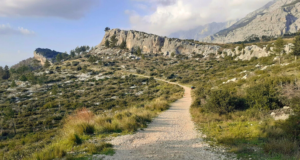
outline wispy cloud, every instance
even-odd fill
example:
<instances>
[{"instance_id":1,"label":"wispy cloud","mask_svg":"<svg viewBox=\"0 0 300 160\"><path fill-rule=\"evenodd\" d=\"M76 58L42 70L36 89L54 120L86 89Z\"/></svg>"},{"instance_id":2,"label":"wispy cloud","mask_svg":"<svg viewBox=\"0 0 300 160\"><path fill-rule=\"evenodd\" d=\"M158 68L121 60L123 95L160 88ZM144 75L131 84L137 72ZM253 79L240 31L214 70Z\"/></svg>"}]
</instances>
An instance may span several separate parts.
<instances>
[{"instance_id":1,"label":"wispy cloud","mask_svg":"<svg viewBox=\"0 0 300 160\"><path fill-rule=\"evenodd\" d=\"M58 17L66 19L77 19L81 18L90 10L92 6L97 4L100 0L2 0L0 4L0 16L5 17L21 17L25 16L34 17Z\"/></svg>"},{"instance_id":2,"label":"wispy cloud","mask_svg":"<svg viewBox=\"0 0 300 160\"><path fill-rule=\"evenodd\" d=\"M22 27L14 28L9 25L9 24L4 24L0 25L0 36L3 35L33 35L36 33L34 32L29 30Z\"/></svg>"},{"instance_id":3,"label":"wispy cloud","mask_svg":"<svg viewBox=\"0 0 300 160\"><path fill-rule=\"evenodd\" d=\"M271 0L130 0L138 7L134 10L128 11L126 12L129 16L130 21L132 29L145 31L161 35L168 35L173 32L181 30L188 30L197 27L197 26L213 22L223 22L240 18L242 18L247 14L265 5L265 4ZM143 8L149 12L144 12L140 11L141 6L148 6L148 9Z\"/></svg>"}]
</instances>

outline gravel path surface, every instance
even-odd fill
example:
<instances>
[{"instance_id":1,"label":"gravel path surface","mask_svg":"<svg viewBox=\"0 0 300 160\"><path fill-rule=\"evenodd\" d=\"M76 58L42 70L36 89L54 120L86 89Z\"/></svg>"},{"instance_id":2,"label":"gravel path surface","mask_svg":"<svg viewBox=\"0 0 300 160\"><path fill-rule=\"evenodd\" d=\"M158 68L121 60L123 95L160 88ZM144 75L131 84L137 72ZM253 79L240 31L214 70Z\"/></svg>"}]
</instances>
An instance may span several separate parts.
<instances>
[{"instance_id":1,"label":"gravel path surface","mask_svg":"<svg viewBox=\"0 0 300 160\"><path fill-rule=\"evenodd\" d=\"M202 139L200 133L196 130L189 111L192 101L190 88L182 86L185 90L185 96L172 104L171 105L170 109L162 113L149 124L148 127L132 135L119 136L110 141L114 146L116 153L112 156L100 157L106 160L176 160L213 160L226 159L223 153L212 152L210 148Z\"/></svg>"}]
</instances>

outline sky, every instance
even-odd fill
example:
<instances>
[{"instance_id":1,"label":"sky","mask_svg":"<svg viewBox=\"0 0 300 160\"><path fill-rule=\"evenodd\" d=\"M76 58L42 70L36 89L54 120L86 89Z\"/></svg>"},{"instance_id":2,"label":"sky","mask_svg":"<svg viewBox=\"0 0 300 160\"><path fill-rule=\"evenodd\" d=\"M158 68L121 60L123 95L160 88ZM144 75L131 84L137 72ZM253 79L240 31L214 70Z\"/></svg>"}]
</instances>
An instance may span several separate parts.
<instances>
[{"instance_id":1,"label":"sky","mask_svg":"<svg viewBox=\"0 0 300 160\"><path fill-rule=\"evenodd\" d=\"M165 36L177 31L193 29L198 26L213 22L223 22L241 18L264 5L271 0L0 0L0 66L6 65L11 66L22 60L33 57L33 53L36 48L47 48L62 52L69 51L79 46L85 45L94 46L98 45L101 41L105 33L104 30L105 27L125 29L128 30L132 29Z\"/></svg>"}]
</instances>

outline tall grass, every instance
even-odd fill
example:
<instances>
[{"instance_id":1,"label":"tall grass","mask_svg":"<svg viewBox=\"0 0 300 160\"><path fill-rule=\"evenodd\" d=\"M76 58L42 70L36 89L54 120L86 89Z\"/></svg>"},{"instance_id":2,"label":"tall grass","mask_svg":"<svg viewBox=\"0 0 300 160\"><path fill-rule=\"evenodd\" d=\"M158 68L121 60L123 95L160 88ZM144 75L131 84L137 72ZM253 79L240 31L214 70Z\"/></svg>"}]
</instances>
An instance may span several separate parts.
<instances>
[{"instance_id":1,"label":"tall grass","mask_svg":"<svg viewBox=\"0 0 300 160\"><path fill-rule=\"evenodd\" d=\"M157 114L169 108L169 103L174 101L182 97L182 92L179 93L175 93L171 95L161 97L148 102L146 102L142 105L133 106L125 109L117 110L113 112L105 112L101 114L96 115L92 112L86 108L84 108L77 110L71 115L70 115L64 120L64 124L61 130L59 138L54 142L39 152L34 153L30 159L45 160L66 157L64 156L68 156L68 152L76 150L84 151L89 154L95 154L99 153L106 154L113 154L112 145L105 143L95 144L88 141L97 134L99 138L102 135L109 135L114 133L118 133L125 134L132 133L136 131L140 128L145 128Z\"/></svg>"}]
</instances>

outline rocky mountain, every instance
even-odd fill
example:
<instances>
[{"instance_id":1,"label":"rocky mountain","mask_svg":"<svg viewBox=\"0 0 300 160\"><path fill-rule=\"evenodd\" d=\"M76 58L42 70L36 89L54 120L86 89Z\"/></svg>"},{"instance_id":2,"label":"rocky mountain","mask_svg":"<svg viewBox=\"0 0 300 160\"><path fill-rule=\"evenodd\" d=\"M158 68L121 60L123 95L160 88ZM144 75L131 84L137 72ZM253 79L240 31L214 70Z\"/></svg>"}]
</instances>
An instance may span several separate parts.
<instances>
[{"instance_id":1,"label":"rocky mountain","mask_svg":"<svg viewBox=\"0 0 300 160\"><path fill-rule=\"evenodd\" d=\"M222 43L229 43L242 41L246 41L254 38L275 37L281 36L285 34L295 33L299 30L300 22L300 11L299 13L300 5L300 0L273 0L261 8L249 14L244 18L240 20L232 26L204 39L205 42Z\"/></svg>"},{"instance_id":2,"label":"rocky mountain","mask_svg":"<svg viewBox=\"0 0 300 160\"><path fill-rule=\"evenodd\" d=\"M185 31L181 31L170 34L170 36L168 37L174 38L187 39L191 39L195 40L202 41L202 39L206 37L214 34L222 30L230 27L239 20L232 20L230 21L218 23L215 22L200 26L196 28L189 30Z\"/></svg>"},{"instance_id":3,"label":"rocky mountain","mask_svg":"<svg viewBox=\"0 0 300 160\"><path fill-rule=\"evenodd\" d=\"M197 44L193 42L172 38L162 37L157 35L149 34L143 32L135 31L132 30L128 31L117 29L113 29L111 30L106 32L104 37L102 41L98 46L99 47L104 46L106 40L110 40L112 36L116 36L117 41L118 39L117 45L119 45L124 41L126 41L126 47L131 51L137 50L137 47L141 49L143 53L153 53L155 54L162 53L165 55L171 55L172 53L177 54L192 54L190 53L201 54L205 56L206 56L212 53L216 54L220 47L215 45L203 45Z\"/></svg>"},{"instance_id":4,"label":"rocky mountain","mask_svg":"<svg viewBox=\"0 0 300 160\"><path fill-rule=\"evenodd\" d=\"M235 60L249 60L254 57L260 58L269 56L272 54L273 48L267 50L267 45L261 46L254 45L250 46L247 46L243 48L239 45L237 45L233 48L223 48L222 45L208 45L204 43L201 43L188 40L183 40L172 38L162 37L155 35L137 31L128 31L117 29L111 29L113 30L107 31L101 43L97 46L93 52L96 54L111 55L112 52L119 56L125 56L129 59L131 57L133 52L140 48L143 54L164 54L165 56L169 56L173 53L186 55L190 57L197 55L203 55L200 57L207 57L211 54L215 55L217 59L218 58L229 56L236 57ZM109 42L112 36L116 36L118 46L124 41L126 41L126 46L129 50L129 52L119 49L113 49L105 47L105 41L108 40ZM289 54L292 50L292 44L288 43L290 44L285 45L285 53Z\"/></svg>"}]
</instances>

